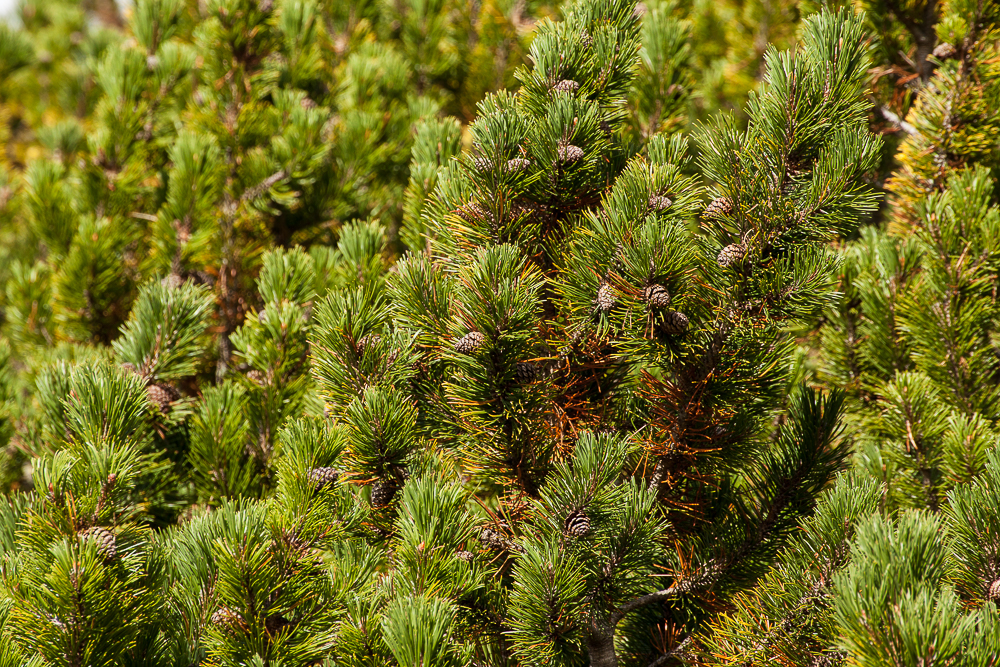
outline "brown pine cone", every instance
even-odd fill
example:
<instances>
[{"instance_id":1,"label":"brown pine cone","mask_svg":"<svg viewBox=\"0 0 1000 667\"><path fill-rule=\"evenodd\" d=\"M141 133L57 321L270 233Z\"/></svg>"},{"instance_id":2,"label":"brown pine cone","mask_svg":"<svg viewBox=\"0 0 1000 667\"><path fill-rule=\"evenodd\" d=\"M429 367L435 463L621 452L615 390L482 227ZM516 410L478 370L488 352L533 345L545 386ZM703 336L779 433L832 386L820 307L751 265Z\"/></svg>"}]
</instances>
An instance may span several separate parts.
<instances>
[{"instance_id":1,"label":"brown pine cone","mask_svg":"<svg viewBox=\"0 0 1000 667\"><path fill-rule=\"evenodd\" d=\"M172 386L165 384L153 384L146 387L148 401L164 415L168 414L171 409L172 403L180 397L178 392Z\"/></svg>"},{"instance_id":2,"label":"brown pine cone","mask_svg":"<svg viewBox=\"0 0 1000 667\"><path fill-rule=\"evenodd\" d=\"M995 602L1000 602L1000 579L998 579L991 584L988 593L988 599Z\"/></svg>"},{"instance_id":3,"label":"brown pine cone","mask_svg":"<svg viewBox=\"0 0 1000 667\"><path fill-rule=\"evenodd\" d=\"M574 537L582 537L590 533L591 527L590 517L582 510L576 510L567 517L564 523L564 533L569 536Z\"/></svg>"},{"instance_id":4,"label":"brown pine cone","mask_svg":"<svg viewBox=\"0 0 1000 667\"><path fill-rule=\"evenodd\" d=\"M482 172L490 171L492 169L493 165L492 161L485 157L478 157L473 160L473 165L476 170Z\"/></svg>"},{"instance_id":5,"label":"brown pine cone","mask_svg":"<svg viewBox=\"0 0 1000 667\"><path fill-rule=\"evenodd\" d=\"M614 304L616 299L613 289L609 283L602 283L599 287L594 302L596 310L603 313L610 311Z\"/></svg>"},{"instance_id":6,"label":"brown pine cone","mask_svg":"<svg viewBox=\"0 0 1000 667\"><path fill-rule=\"evenodd\" d=\"M228 607L221 607L213 613L210 619L211 624L230 631L234 630L239 626L240 622L238 614L232 609Z\"/></svg>"},{"instance_id":7,"label":"brown pine cone","mask_svg":"<svg viewBox=\"0 0 1000 667\"><path fill-rule=\"evenodd\" d=\"M468 562L472 562L474 558L474 554L472 552L464 550L459 550L455 552L455 556L464 561Z\"/></svg>"},{"instance_id":8,"label":"brown pine cone","mask_svg":"<svg viewBox=\"0 0 1000 667\"><path fill-rule=\"evenodd\" d=\"M506 172L511 173L524 171L531 167L531 161L524 158L515 158L507 161L505 168Z\"/></svg>"},{"instance_id":9,"label":"brown pine cone","mask_svg":"<svg viewBox=\"0 0 1000 667\"><path fill-rule=\"evenodd\" d=\"M957 53L957 49L951 44L946 42L938 44L933 50L931 55L941 60L949 59L955 57Z\"/></svg>"},{"instance_id":10,"label":"brown pine cone","mask_svg":"<svg viewBox=\"0 0 1000 667\"><path fill-rule=\"evenodd\" d=\"M130 362L126 362L121 364L121 368L128 374L137 374L138 370L136 366Z\"/></svg>"},{"instance_id":11,"label":"brown pine cone","mask_svg":"<svg viewBox=\"0 0 1000 667\"><path fill-rule=\"evenodd\" d=\"M643 294L643 301L651 308L662 308L668 306L670 302L670 296L668 291L664 286L657 284L652 284L645 287Z\"/></svg>"},{"instance_id":12,"label":"brown pine cone","mask_svg":"<svg viewBox=\"0 0 1000 667\"><path fill-rule=\"evenodd\" d=\"M324 488L334 485L338 478L338 471L331 467L321 467L310 469L307 474L307 478L310 484L314 486L314 491L318 492Z\"/></svg>"},{"instance_id":13,"label":"brown pine cone","mask_svg":"<svg viewBox=\"0 0 1000 667\"><path fill-rule=\"evenodd\" d=\"M117 556L116 538L113 532L103 527L92 527L80 533L81 538L85 541L94 542L97 552L106 560L114 560Z\"/></svg>"},{"instance_id":14,"label":"brown pine cone","mask_svg":"<svg viewBox=\"0 0 1000 667\"><path fill-rule=\"evenodd\" d=\"M733 202L727 197L719 197L712 201L705 209L702 214L703 217L708 218L713 218L720 217L724 215L729 215L733 210Z\"/></svg>"},{"instance_id":15,"label":"brown pine cone","mask_svg":"<svg viewBox=\"0 0 1000 667\"><path fill-rule=\"evenodd\" d=\"M584 48L590 48L593 43L593 39L588 31L585 30L580 33L580 40Z\"/></svg>"},{"instance_id":16,"label":"brown pine cone","mask_svg":"<svg viewBox=\"0 0 1000 667\"><path fill-rule=\"evenodd\" d=\"M507 549L509 545L509 541L505 536L489 527L485 527L481 532L480 537L481 542L488 547L495 550L502 551Z\"/></svg>"},{"instance_id":17,"label":"brown pine cone","mask_svg":"<svg viewBox=\"0 0 1000 667\"><path fill-rule=\"evenodd\" d=\"M572 163L581 160L585 154L582 148L569 144L559 146L557 153L559 161L565 163Z\"/></svg>"},{"instance_id":18,"label":"brown pine cone","mask_svg":"<svg viewBox=\"0 0 1000 667\"><path fill-rule=\"evenodd\" d=\"M392 501L398 490L398 484L393 479L380 479L373 484L370 497L370 505L374 508L381 508L389 505Z\"/></svg>"},{"instance_id":19,"label":"brown pine cone","mask_svg":"<svg viewBox=\"0 0 1000 667\"><path fill-rule=\"evenodd\" d=\"M486 342L486 336L482 333L477 331L473 331L454 342L454 347L455 351L461 354L473 354Z\"/></svg>"},{"instance_id":20,"label":"brown pine cone","mask_svg":"<svg viewBox=\"0 0 1000 667\"><path fill-rule=\"evenodd\" d=\"M580 84L573 80L564 79L555 84L552 89L556 92L569 93L571 94L576 92L579 88Z\"/></svg>"},{"instance_id":21,"label":"brown pine cone","mask_svg":"<svg viewBox=\"0 0 1000 667\"><path fill-rule=\"evenodd\" d=\"M727 268L741 261L746 253L746 247L742 244L731 244L724 247L719 253L717 257L717 261L720 267Z\"/></svg>"},{"instance_id":22,"label":"brown pine cone","mask_svg":"<svg viewBox=\"0 0 1000 667\"><path fill-rule=\"evenodd\" d=\"M367 334L360 339L357 343L358 356L360 357L364 356L366 350L371 346L377 345L381 340L381 336L378 334Z\"/></svg>"},{"instance_id":23,"label":"brown pine cone","mask_svg":"<svg viewBox=\"0 0 1000 667\"><path fill-rule=\"evenodd\" d=\"M252 369L246 373L246 377L252 382L258 385L262 386L267 384L267 377L261 370Z\"/></svg>"},{"instance_id":24,"label":"brown pine cone","mask_svg":"<svg viewBox=\"0 0 1000 667\"><path fill-rule=\"evenodd\" d=\"M680 312L676 311L670 311L665 313L660 327L663 332L669 335L679 335L684 333L688 330L689 322L687 316Z\"/></svg>"},{"instance_id":25,"label":"brown pine cone","mask_svg":"<svg viewBox=\"0 0 1000 667\"><path fill-rule=\"evenodd\" d=\"M537 369L534 363L528 362L518 362L516 366L516 373L518 381L522 383L529 383L533 381L537 375Z\"/></svg>"},{"instance_id":26,"label":"brown pine cone","mask_svg":"<svg viewBox=\"0 0 1000 667\"><path fill-rule=\"evenodd\" d=\"M650 197L648 204L650 208L659 211L663 211L670 207L672 203L672 200L665 196L659 195L655 195Z\"/></svg>"}]
</instances>

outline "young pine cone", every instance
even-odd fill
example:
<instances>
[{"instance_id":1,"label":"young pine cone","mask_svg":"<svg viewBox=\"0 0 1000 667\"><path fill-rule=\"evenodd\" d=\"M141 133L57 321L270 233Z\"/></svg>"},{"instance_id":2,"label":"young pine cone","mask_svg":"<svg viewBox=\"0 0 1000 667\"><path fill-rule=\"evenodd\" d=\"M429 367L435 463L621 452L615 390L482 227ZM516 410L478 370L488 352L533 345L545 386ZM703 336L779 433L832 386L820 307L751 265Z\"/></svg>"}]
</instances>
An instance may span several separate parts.
<instances>
[{"instance_id":1,"label":"young pine cone","mask_svg":"<svg viewBox=\"0 0 1000 667\"><path fill-rule=\"evenodd\" d=\"M506 163L505 170L509 173L521 172L527 170L531 165L531 161L524 158L515 158L510 160Z\"/></svg>"},{"instance_id":2,"label":"young pine cone","mask_svg":"<svg viewBox=\"0 0 1000 667\"><path fill-rule=\"evenodd\" d=\"M310 469L307 474L307 478L309 482L313 487L314 491L318 492L324 488L334 485L338 478L338 473L333 467L321 467Z\"/></svg>"},{"instance_id":3,"label":"young pine cone","mask_svg":"<svg viewBox=\"0 0 1000 667\"><path fill-rule=\"evenodd\" d=\"M537 375L537 369L534 363L528 362L518 362L516 366L516 373L518 381L522 383L529 383L533 381Z\"/></svg>"},{"instance_id":4,"label":"young pine cone","mask_svg":"<svg viewBox=\"0 0 1000 667\"><path fill-rule=\"evenodd\" d=\"M668 291L664 286L657 284L652 284L645 287L643 294L643 299L649 308L662 308L668 306L670 302L670 296Z\"/></svg>"},{"instance_id":5,"label":"young pine cone","mask_svg":"<svg viewBox=\"0 0 1000 667\"><path fill-rule=\"evenodd\" d=\"M659 211L663 211L670 207L672 200L665 196L659 195L655 195L650 197L648 204L650 208Z\"/></svg>"},{"instance_id":6,"label":"young pine cone","mask_svg":"<svg viewBox=\"0 0 1000 667\"><path fill-rule=\"evenodd\" d=\"M477 331L473 331L454 342L454 347L455 351L461 354L473 354L485 343L486 339L485 335Z\"/></svg>"},{"instance_id":7,"label":"young pine cone","mask_svg":"<svg viewBox=\"0 0 1000 667\"><path fill-rule=\"evenodd\" d=\"M671 335L679 335L684 333L688 330L689 322L687 316L680 312L676 311L671 311L664 314L662 322L660 326L661 330L666 334Z\"/></svg>"},{"instance_id":8,"label":"young pine cone","mask_svg":"<svg viewBox=\"0 0 1000 667\"><path fill-rule=\"evenodd\" d=\"M165 415L170 412L172 403L179 398L179 394L174 388L169 385L163 384L154 384L147 387L147 397L150 403L158 409L161 414Z\"/></svg>"},{"instance_id":9,"label":"young pine cone","mask_svg":"<svg viewBox=\"0 0 1000 667\"><path fill-rule=\"evenodd\" d=\"M390 504L398 489L398 486L394 480L384 480L380 479L373 484L370 497L370 505L374 508L381 508Z\"/></svg>"},{"instance_id":10,"label":"young pine cone","mask_svg":"<svg viewBox=\"0 0 1000 667\"><path fill-rule=\"evenodd\" d=\"M600 312L605 313L611 310L616 300L615 294L612 286L608 283L602 283L599 287L594 301L595 309Z\"/></svg>"},{"instance_id":11,"label":"young pine cone","mask_svg":"<svg viewBox=\"0 0 1000 667\"><path fill-rule=\"evenodd\" d=\"M745 255L746 251L746 247L742 244L731 244L724 247L719 253L717 257L717 261L720 267L727 268L741 261Z\"/></svg>"},{"instance_id":12,"label":"young pine cone","mask_svg":"<svg viewBox=\"0 0 1000 667\"><path fill-rule=\"evenodd\" d=\"M573 80L564 79L560 81L553 86L553 91L573 94L579 89L580 85L579 83Z\"/></svg>"},{"instance_id":13,"label":"young pine cone","mask_svg":"<svg viewBox=\"0 0 1000 667\"><path fill-rule=\"evenodd\" d=\"M564 533L571 537L582 537L588 535L591 529L591 524L589 516L582 510L577 510L569 514L564 523Z\"/></svg>"},{"instance_id":14,"label":"young pine cone","mask_svg":"<svg viewBox=\"0 0 1000 667\"><path fill-rule=\"evenodd\" d=\"M719 197L712 201L705 209L701 215L705 218L714 218L730 214L733 209L732 201L727 197Z\"/></svg>"},{"instance_id":15,"label":"young pine cone","mask_svg":"<svg viewBox=\"0 0 1000 667\"><path fill-rule=\"evenodd\" d=\"M559 161L565 163L572 163L581 160L585 154L582 148L569 144L559 146L557 153Z\"/></svg>"},{"instance_id":16,"label":"young pine cone","mask_svg":"<svg viewBox=\"0 0 1000 667\"><path fill-rule=\"evenodd\" d=\"M114 533L107 529L102 527L92 527L82 532L81 536L85 541L94 543L97 551L104 559L109 560L115 559L117 555L116 539Z\"/></svg>"}]
</instances>

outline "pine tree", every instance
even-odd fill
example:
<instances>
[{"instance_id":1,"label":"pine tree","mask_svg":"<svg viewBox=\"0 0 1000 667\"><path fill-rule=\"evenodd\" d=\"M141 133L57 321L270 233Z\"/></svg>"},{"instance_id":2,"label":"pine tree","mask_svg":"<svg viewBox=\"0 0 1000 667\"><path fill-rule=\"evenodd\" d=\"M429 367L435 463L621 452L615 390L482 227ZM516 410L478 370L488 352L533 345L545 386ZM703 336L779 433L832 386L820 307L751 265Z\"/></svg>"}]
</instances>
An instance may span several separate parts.
<instances>
[{"instance_id":1,"label":"pine tree","mask_svg":"<svg viewBox=\"0 0 1000 667\"><path fill-rule=\"evenodd\" d=\"M936 57L938 66L905 119L910 129L897 154L899 166L888 183L892 193L885 229L869 228L843 249L843 301L828 312L821 330L817 381L846 392L845 424L854 450L854 473L817 513L830 517L799 544L793 545L758 587L737 602L736 612L716 625L705 642L719 664L765 664L785 660L803 664L995 664L1000 651L994 582L996 504L988 496L996 475L996 363L994 351L997 214L995 184L996 150L989 145L997 115L990 103L998 93L995 68L997 4L971 6L957 2L944 5L938 28L941 44L960 44L961 58ZM847 503L876 491L863 509Z\"/></svg>"},{"instance_id":2,"label":"pine tree","mask_svg":"<svg viewBox=\"0 0 1000 667\"><path fill-rule=\"evenodd\" d=\"M874 207L874 198L856 179L879 159L879 142L865 131L865 47L859 21L846 14L822 14L808 24L801 52L768 55L770 78L748 109L752 125L743 132L724 122L701 134L702 168L730 205L695 230L689 224L703 209L704 190L684 171L690 168L682 138L652 135L637 154L623 132L640 28L630 2L578 2L562 23L543 24L532 45L533 68L520 71L521 91L486 97L471 128L473 152L435 170L436 188L420 209L430 240L395 265L384 282L333 293L317 310L313 342L315 376L330 413L345 428L346 477L368 488L372 538L385 544L393 588L383 603L352 614L352 656L374 624L398 662L474 660L481 663L612 664L678 657L691 645L691 635L716 608L718 597L753 582L847 454L837 443L840 398L798 389L785 407L779 399L790 383L783 323L807 318L833 297L823 240L851 228ZM744 249L732 263L716 260L721 248L736 243Z\"/></svg>"}]
</instances>

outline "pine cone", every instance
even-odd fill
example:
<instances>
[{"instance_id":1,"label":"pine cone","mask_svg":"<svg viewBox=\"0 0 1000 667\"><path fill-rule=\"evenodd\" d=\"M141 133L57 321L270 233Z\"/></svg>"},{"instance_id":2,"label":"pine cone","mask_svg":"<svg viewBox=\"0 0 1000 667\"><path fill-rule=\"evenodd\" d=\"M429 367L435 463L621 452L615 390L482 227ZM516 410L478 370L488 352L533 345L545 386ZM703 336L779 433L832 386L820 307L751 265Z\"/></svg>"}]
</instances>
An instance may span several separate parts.
<instances>
[{"instance_id":1,"label":"pine cone","mask_svg":"<svg viewBox=\"0 0 1000 667\"><path fill-rule=\"evenodd\" d=\"M590 48L593 43L593 39L588 31L585 30L580 33L580 40L584 48Z\"/></svg>"},{"instance_id":2,"label":"pine cone","mask_svg":"<svg viewBox=\"0 0 1000 667\"><path fill-rule=\"evenodd\" d=\"M211 624L231 631L237 628L240 622L238 614L232 609L228 607L221 607L213 613L210 620Z\"/></svg>"},{"instance_id":3,"label":"pine cone","mask_svg":"<svg viewBox=\"0 0 1000 667\"><path fill-rule=\"evenodd\" d=\"M553 86L553 91L573 94L579 89L580 85L579 83L573 80L564 79L560 81Z\"/></svg>"},{"instance_id":4,"label":"pine cone","mask_svg":"<svg viewBox=\"0 0 1000 667\"><path fill-rule=\"evenodd\" d=\"M670 207L672 203L672 200L665 196L659 195L654 195L649 198L648 204L650 208L659 211L663 211Z\"/></svg>"},{"instance_id":5,"label":"pine cone","mask_svg":"<svg viewBox=\"0 0 1000 667\"><path fill-rule=\"evenodd\" d=\"M396 494L398 490L398 485L394 480L388 479L380 479L373 484L370 497L370 505L374 508L381 508L389 505Z\"/></svg>"},{"instance_id":6,"label":"pine cone","mask_svg":"<svg viewBox=\"0 0 1000 667\"><path fill-rule=\"evenodd\" d=\"M493 165L492 161L485 157L478 157L473 160L473 165L476 170L482 172L486 172L492 169Z\"/></svg>"},{"instance_id":7,"label":"pine cone","mask_svg":"<svg viewBox=\"0 0 1000 667\"><path fill-rule=\"evenodd\" d=\"M172 386L165 384L155 384L147 386L147 398L164 416L170 412L172 403L180 397L178 393Z\"/></svg>"},{"instance_id":8,"label":"pine cone","mask_svg":"<svg viewBox=\"0 0 1000 667\"><path fill-rule=\"evenodd\" d=\"M473 331L454 342L454 347L455 351L461 354L473 354L486 342L486 336L482 333L477 331Z\"/></svg>"},{"instance_id":9,"label":"pine cone","mask_svg":"<svg viewBox=\"0 0 1000 667\"><path fill-rule=\"evenodd\" d=\"M381 336L378 334L368 334L360 338L357 343L358 356L360 357L364 356L366 350L370 346L377 345L381 340Z\"/></svg>"},{"instance_id":10,"label":"pine cone","mask_svg":"<svg viewBox=\"0 0 1000 667\"><path fill-rule=\"evenodd\" d=\"M957 49L951 44L946 42L937 45L932 52L933 56L941 60L949 59L955 57L957 53Z\"/></svg>"},{"instance_id":11,"label":"pine cone","mask_svg":"<svg viewBox=\"0 0 1000 667\"><path fill-rule=\"evenodd\" d=\"M670 302L670 296L668 291L664 286L657 284L653 284L646 286L643 292L643 299L650 308L662 308L668 306Z\"/></svg>"},{"instance_id":12,"label":"pine cone","mask_svg":"<svg viewBox=\"0 0 1000 667\"><path fill-rule=\"evenodd\" d=\"M719 253L717 257L717 261L720 267L727 268L741 261L746 253L746 247L742 244L730 244L723 248Z\"/></svg>"},{"instance_id":13,"label":"pine cone","mask_svg":"<svg viewBox=\"0 0 1000 667\"><path fill-rule=\"evenodd\" d=\"M92 527L82 532L81 536L84 541L93 542L98 553L106 560L114 560L117 556L116 539L114 533L106 528L100 527Z\"/></svg>"},{"instance_id":14,"label":"pine cone","mask_svg":"<svg viewBox=\"0 0 1000 667\"><path fill-rule=\"evenodd\" d=\"M310 484L314 486L314 491L318 492L324 488L334 485L338 478L338 473L333 467L321 467L310 469L307 474L307 478Z\"/></svg>"},{"instance_id":15,"label":"pine cone","mask_svg":"<svg viewBox=\"0 0 1000 667\"><path fill-rule=\"evenodd\" d=\"M136 366L130 362L126 362L121 364L121 368L128 374L138 374L138 370Z\"/></svg>"},{"instance_id":16,"label":"pine cone","mask_svg":"<svg viewBox=\"0 0 1000 667\"><path fill-rule=\"evenodd\" d=\"M687 316L680 312L676 311L670 311L665 313L660 327L663 332L669 335L679 335L684 333L688 330L689 322Z\"/></svg>"},{"instance_id":17,"label":"pine cone","mask_svg":"<svg viewBox=\"0 0 1000 667\"><path fill-rule=\"evenodd\" d=\"M559 146L557 153L559 161L565 163L572 163L578 161L583 158L585 154L582 148L569 144Z\"/></svg>"},{"instance_id":18,"label":"pine cone","mask_svg":"<svg viewBox=\"0 0 1000 667\"><path fill-rule=\"evenodd\" d=\"M492 549L500 551L507 550L509 543L505 536L488 527L482 529L480 536L480 539L483 544Z\"/></svg>"},{"instance_id":19,"label":"pine cone","mask_svg":"<svg viewBox=\"0 0 1000 667\"><path fill-rule=\"evenodd\" d=\"M292 623L286 618L278 614L269 615L265 620L265 630L270 637L274 637L280 633Z\"/></svg>"},{"instance_id":20,"label":"pine cone","mask_svg":"<svg viewBox=\"0 0 1000 667\"><path fill-rule=\"evenodd\" d=\"M184 282L182 277L175 273L170 273L160 281L161 285L169 289L178 289Z\"/></svg>"},{"instance_id":21,"label":"pine cone","mask_svg":"<svg viewBox=\"0 0 1000 667\"><path fill-rule=\"evenodd\" d=\"M524 158L515 158L508 161L505 168L506 172L511 173L524 171L531 167L531 161Z\"/></svg>"},{"instance_id":22,"label":"pine cone","mask_svg":"<svg viewBox=\"0 0 1000 667\"><path fill-rule=\"evenodd\" d=\"M582 510L577 510L569 514L564 523L564 533L571 537L582 537L588 535L591 529L591 524L589 516Z\"/></svg>"},{"instance_id":23,"label":"pine cone","mask_svg":"<svg viewBox=\"0 0 1000 667\"><path fill-rule=\"evenodd\" d=\"M989 600L1000 603L1000 579L998 579L992 583L989 589L987 597Z\"/></svg>"},{"instance_id":24,"label":"pine cone","mask_svg":"<svg viewBox=\"0 0 1000 667\"><path fill-rule=\"evenodd\" d=\"M533 381L537 375L537 369L534 363L528 362L518 362L516 366L516 373L518 381L522 383L529 383Z\"/></svg>"},{"instance_id":25,"label":"pine cone","mask_svg":"<svg viewBox=\"0 0 1000 667\"><path fill-rule=\"evenodd\" d=\"M455 556L461 560L468 562L472 562L474 558L474 554L472 552L464 550L459 550L455 552Z\"/></svg>"},{"instance_id":26,"label":"pine cone","mask_svg":"<svg viewBox=\"0 0 1000 667\"><path fill-rule=\"evenodd\" d=\"M246 375L247 379L256 384L262 386L267 383L267 378L265 374L259 370L254 369L247 372Z\"/></svg>"},{"instance_id":27,"label":"pine cone","mask_svg":"<svg viewBox=\"0 0 1000 667\"><path fill-rule=\"evenodd\" d=\"M476 202L470 202L470 203L457 209L455 212L460 217L467 222L472 222L478 220L484 220L487 216L487 212L481 205Z\"/></svg>"},{"instance_id":28,"label":"pine cone","mask_svg":"<svg viewBox=\"0 0 1000 667\"><path fill-rule=\"evenodd\" d=\"M703 217L708 218L714 218L730 214L733 209L733 202L727 197L719 197L712 201L705 209L702 214Z\"/></svg>"},{"instance_id":29,"label":"pine cone","mask_svg":"<svg viewBox=\"0 0 1000 667\"><path fill-rule=\"evenodd\" d=\"M599 287L596 297L594 301L595 307L599 312L606 313L612 309L616 299L613 289L609 283L602 283Z\"/></svg>"}]
</instances>

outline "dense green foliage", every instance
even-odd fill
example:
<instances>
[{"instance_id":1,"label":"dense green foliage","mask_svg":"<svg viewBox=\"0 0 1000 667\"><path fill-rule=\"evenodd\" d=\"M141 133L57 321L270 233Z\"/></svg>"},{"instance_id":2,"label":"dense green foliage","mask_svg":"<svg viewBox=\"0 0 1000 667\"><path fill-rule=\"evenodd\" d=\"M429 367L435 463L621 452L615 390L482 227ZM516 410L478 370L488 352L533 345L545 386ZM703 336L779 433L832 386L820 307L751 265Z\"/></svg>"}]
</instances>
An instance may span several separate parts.
<instances>
[{"instance_id":1,"label":"dense green foliage","mask_svg":"<svg viewBox=\"0 0 1000 667\"><path fill-rule=\"evenodd\" d=\"M984 666L1000 663L1000 368L998 364L1000 5L995 0L831 5L771 1L497 0L137 0L125 11L111 0L23 0L0 32L0 424L0 667L206 665L398 667L747 665Z\"/></svg>"}]
</instances>

